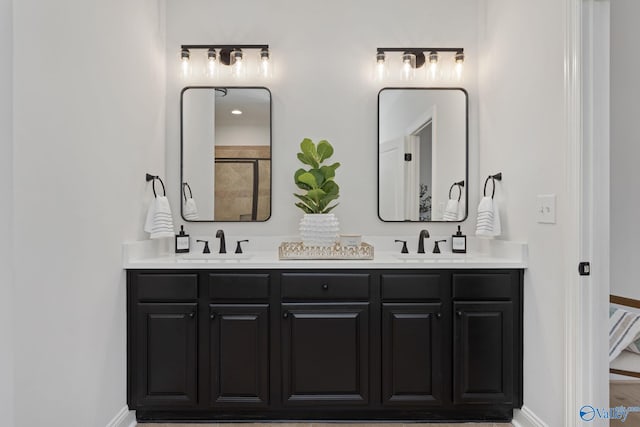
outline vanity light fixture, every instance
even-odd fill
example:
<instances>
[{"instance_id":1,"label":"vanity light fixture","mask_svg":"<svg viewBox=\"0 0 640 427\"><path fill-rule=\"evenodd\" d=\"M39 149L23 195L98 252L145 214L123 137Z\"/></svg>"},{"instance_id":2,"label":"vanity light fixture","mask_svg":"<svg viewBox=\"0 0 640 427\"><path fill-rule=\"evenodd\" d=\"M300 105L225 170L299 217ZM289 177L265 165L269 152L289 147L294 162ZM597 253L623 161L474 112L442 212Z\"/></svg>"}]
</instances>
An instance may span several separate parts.
<instances>
[{"instance_id":1,"label":"vanity light fixture","mask_svg":"<svg viewBox=\"0 0 640 427\"><path fill-rule=\"evenodd\" d=\"M256 60L246 54L247 51L256 50L260 53L257 56L257 75L264 78L269 78L272 74L272 62L268 44L257 44L253 45L181 45L181 73L183 77L187 77L191 76L192 60L196 54L200 58L196 51L200 50L205 52L205 65L202 73L211 79L216 79L225 74L230 75L238 79L242 79L249 74L249 69ZM192 62L197 66L202 60Z\"/></svg>"},{"instance_id":2,"label":"vanity light fixture","mask_svg":"<svg viewBox=\"0 0 640 427\"><path fill-rule=\"evenodd\" d=\"M181 56L180 54L181 62L181 73L182 77L189 77L191 74L190 51L187 49L183 48L182 50L181 48Z\"/></svg>"},{"instance_id":3,"label":"vanity light fixture","mask_svg":"<svg viewBox=\"0 0 640 427\"><path fill-rule=\"evenodd\" d=\"M207 54L207 66L206 73L207 77L212 78L216 78L218 69L217 64L217 57L215 48L209 48Z\"/></svg>"},{"instance_id":4,"label":"vanity light fixture","mask_svg":"<svg viewBox=\"0 0 640 427\"><path fill-rule=\"evenodd\" d=\"M389 63L387 55L388 52L401 52L400 79L404 81L419 79L418 75L421 74L431 81L444 80L454 78L459 81L462 76L462 65L464 61L464 48L377 48L374 75L375 80L382 81L388 78L388 73ZM417 73L420 68L427 69L424 73ZM449 62L445 61L450 54L453 59ZM424 66L428 61L428 67Z\"/></svg>"}]
</instances>

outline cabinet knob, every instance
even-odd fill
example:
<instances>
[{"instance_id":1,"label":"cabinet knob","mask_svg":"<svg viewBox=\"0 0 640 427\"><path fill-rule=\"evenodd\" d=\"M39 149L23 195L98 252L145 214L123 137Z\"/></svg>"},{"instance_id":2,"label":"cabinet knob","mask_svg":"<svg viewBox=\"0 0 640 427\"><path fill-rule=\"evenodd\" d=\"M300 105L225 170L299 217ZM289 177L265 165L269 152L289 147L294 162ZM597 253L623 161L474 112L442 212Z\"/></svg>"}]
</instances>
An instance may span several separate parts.
<instances>
[{"instance_id":1,"label":"cabinet knob","mask_svg":"<svg viewBox=\"0 0 640 427\"><path fill-rule=\"evenodd\" d=\"M211 320L215 319L216 315L215 313L211 313L210 315L210 319L213 319Z\"/></svg>"},{"instance_id":2,"label":"cabinet knob","mask_svg":"<svg viewBox=\"0 0 640 427\"><path fill-rule=\"evenodd\" d=\"M192 313L189 313L189 318L193 319L195 317L195 313L194 312L190 312Z\"/></svg>"},{"instance_id":3,"label":"cabinet knob","mask_svg":"<svg viewBox=\"0 0 640 427\"><path fill-rule=\"evenodd\" d=\"M441 319L442 315L442 314L438 312L437 314L436 312L436 317L437 319Z\"/></svg>"},{"instance_id":4,"label":"cabinet knob","mask_svg":"<svg viewBox=\"0 0 640 427\"><path fill-rule=\"evenodd\" d=\"M458 317L462 317L462 312L461 311L457 311L457 313L456 313Z\"/></svg>"},{"instance_id":5,"label":"cabinet knob","mask_svg":"<svg viewBox=\"0 0 640 427\"><path fill-rule=\"evenodd\" d=\"M285 311L283 314L283 318L287 319L289 315L288 312Z\"/></svg>"},{"instance_id":6,"label":"cabinet knob","mask_svg":"<svg viewBox=\"0 0 640 427\"><path fill-rule=\"evenodd\" d=\"M322 289L324 290L328 290L329 286L327 283L322 283Z\"/></svg>"}]
</instances>

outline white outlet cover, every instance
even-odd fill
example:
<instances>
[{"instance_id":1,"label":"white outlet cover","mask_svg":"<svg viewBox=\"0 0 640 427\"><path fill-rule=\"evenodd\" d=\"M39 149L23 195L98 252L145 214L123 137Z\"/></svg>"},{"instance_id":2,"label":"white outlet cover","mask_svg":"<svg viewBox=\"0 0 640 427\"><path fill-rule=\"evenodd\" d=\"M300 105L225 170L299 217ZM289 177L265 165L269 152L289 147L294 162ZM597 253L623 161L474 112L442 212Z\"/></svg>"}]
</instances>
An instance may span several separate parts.
<instances>
[{"instance_id":1,"label":"white outlet cover","mask_svg":"<svg viewBox=\"0 0 640 427\"><path fill-rule=\"evenodd\" d=\"M556 194L549 194L547 195L537 195L536 212L537 222L540 223L556 224Z\"/></svg>"}]
</instances>

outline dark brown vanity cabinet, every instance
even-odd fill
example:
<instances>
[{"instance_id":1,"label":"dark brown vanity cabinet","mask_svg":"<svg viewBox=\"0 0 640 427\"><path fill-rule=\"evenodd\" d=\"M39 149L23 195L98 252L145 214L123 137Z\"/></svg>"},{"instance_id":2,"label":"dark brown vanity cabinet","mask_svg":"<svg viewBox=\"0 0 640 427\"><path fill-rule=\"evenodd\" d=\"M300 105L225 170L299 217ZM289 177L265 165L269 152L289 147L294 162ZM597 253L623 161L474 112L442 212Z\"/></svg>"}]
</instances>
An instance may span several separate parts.
<instances>
[{"instance_id":1,"label":"dark brown vanity cabinet","mask_svg":"<svg viewBox=\"0 0 640 427\"><path fill-rule=\"evenodd\" d=\"M128 270L128 402L140 421L199 420L276 420L281 419L370 420L504 421L512 418L513 409L522 407L522 296L523 270L471 269L447 270L418 269L404 270L333 269L319 270L297 269L291 270Z\"/></svg>"},{"instance_id":2,"label":"dark brown vanity cabinet","mask_svg":"<svg viewBox=\"0 0 640 427\"><path fill-rule=\"evenodd\" d=\"M441 405L446 401L447 380L447 360L449 356L447 336L449 312L442 302L447 299L446 275L438 272L432 274L381 274L382 308L382 402L385 407L431 407Z\"/></svg>"},{"instance_id":3,"label":"dark brown vanity cabinet","mask_svg":"<svg viewBox=\"0 0 640 427\"><path fill-rule=\"evenodd\" d=\"M281 277L282 293L281 347L283 405L288 406L335 406L366 405L369 401L369 298L370 274L354 274L283 273Z\"/></svg>"},{"instance_id":4,"label":"dark brown vanity cabinet","mask_svg":"<svg viewBox=\"0 0 640 427\"><path fill-rule=\"evenodd\" d=\"M198 353L197 320L198 316L197 295L197 274L161 274L137 274L130 286L128 328L129 356L129 401L132 409L148 407L172 407L183 408L196 407L198 402L198 376L197 361Z\"/></svg>"},{"instance_id":5,"label":"dark brown vanity cabinet","mask_svg":"<svg viewBox=\"0 0 640 427\"><path fill-rule=\"evenodd\" d=\"M458 404L499 404L520 407L522 403L522 289L518 284L521 274L517 271L453 274L452 286L453 292L453 403Z\"/></svg>"}]
</instances>

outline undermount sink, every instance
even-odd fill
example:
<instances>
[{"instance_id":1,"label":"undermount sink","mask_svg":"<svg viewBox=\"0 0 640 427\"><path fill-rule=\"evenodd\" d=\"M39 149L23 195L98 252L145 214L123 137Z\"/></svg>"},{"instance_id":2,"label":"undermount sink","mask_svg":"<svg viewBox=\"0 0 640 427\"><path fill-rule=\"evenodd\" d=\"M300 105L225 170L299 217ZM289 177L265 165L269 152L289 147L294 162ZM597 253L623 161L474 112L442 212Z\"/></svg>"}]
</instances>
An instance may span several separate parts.
<instances>
[{"instance_id":1,"label":"undermount sink","mask_svg":"<svg viewBox=\"0 0 640 427\"><path fill-rule=\"evenodd\" d=\"M443 253L435 254L431 253L419 254L401 254L396 253L392 255L399 260L422 262L464 262L467 254L447 253Z\"/></svg>"},{"instance_id":2,"label":"undermount sink","mask_svg":"<svg viewBox=\"0 0 640 427\"><path fill-rule=\"evenodd\" d=\"M253 255L245 253L240 254L232 253L221 254L217 253L211 253L207 254L199 253L191 253L180 256L177 259L178 262L223 262L245 260L250 259Z\"/></svg>"}]
</instances>

